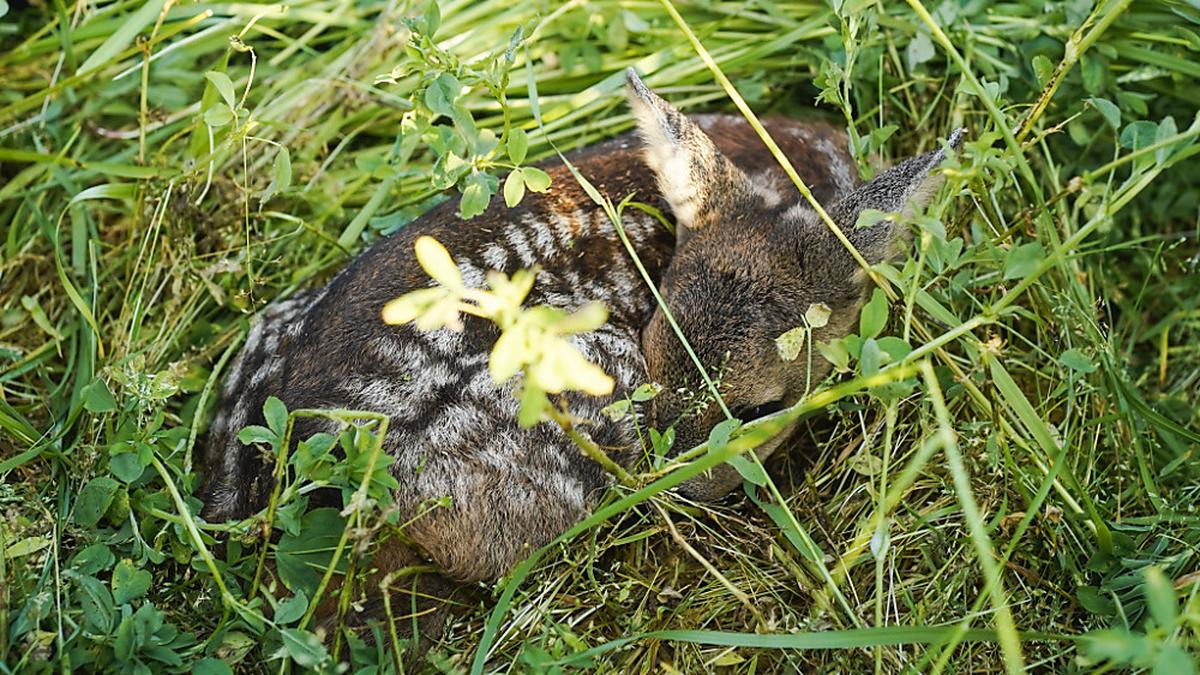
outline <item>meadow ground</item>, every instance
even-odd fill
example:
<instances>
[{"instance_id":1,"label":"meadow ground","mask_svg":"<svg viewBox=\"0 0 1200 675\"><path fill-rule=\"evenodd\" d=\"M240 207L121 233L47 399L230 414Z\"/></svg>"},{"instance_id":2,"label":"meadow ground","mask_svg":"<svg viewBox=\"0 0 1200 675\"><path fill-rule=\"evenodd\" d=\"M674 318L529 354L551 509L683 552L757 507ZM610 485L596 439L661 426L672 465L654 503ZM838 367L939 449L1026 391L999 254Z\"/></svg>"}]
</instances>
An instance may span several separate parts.
<instances>
[{"instance_id":1,"label":"meadow ground","mask_svg":"<svg viewBox=\"0 0 1200 675\"><path fill-rule=\"evenodd\" d=\"M276 297L327 278L372 240L398 229L447 195L462 191L468 212L493 197L508 169L630 129L621 71L634 65L658 91L688 110L734 109L719 70L757 114L820 115L848 129L865 178L880 162L929 149L959 125L969 137L926 217L915 218L909 258L878 270L891 319L884 328L876 304L839 360L841 386L877 372L905 375L898 383L842 397L812 420L762 483L717 506L688 505L652 484L612 490L598 516L495 587L479 588L431 654L427 669L532 672L581 666L608 672L925 672L1152 669L1157 673L1191 673L1200 650L1200 223L1200 8L1192 0L890 3L863 1L454 0L432 5L398 0L302 0L287 5L159 0L67 4L0 1L0 673L89 670L228 672L333 668L334 656L358 669L395 669L386 632L374 646L344 637L322 644L310 630L318 573L333 552L359 573L373 538L395 526L381 502L358 503L350 530L336 513L304 513L303 488L318 479L351 492L372 475L370 429L346 436L349 460L308 465L272 513L278 537L265 545L256 521L222 526L198 521L192 453L213 404L213 387L256 311ZM264 559L303 592L277 602ZM287 411L278 411L266 440L281 433ZM233 543L219 551L211 536L224 528Z\"/></svg>"}]
</instances>

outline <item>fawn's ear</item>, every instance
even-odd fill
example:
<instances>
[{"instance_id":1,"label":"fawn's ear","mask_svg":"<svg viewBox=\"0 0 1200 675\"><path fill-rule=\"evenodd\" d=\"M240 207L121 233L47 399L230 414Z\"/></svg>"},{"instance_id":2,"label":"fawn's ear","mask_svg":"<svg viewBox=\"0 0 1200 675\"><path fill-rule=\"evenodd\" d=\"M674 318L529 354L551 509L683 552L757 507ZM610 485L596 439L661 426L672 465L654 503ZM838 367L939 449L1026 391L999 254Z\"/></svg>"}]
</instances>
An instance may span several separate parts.
<instances>
[{"instance_id":1,"label":"fawn's ear","mask_svg":"<svg viewBox=\"0 0 1200 675\"><path fill-rule=\"evenodd\" d=\"M694 123L647 87L632 67L626 73L628 99L645 145L645 160L656 175L660 190L674 213L680 243L693 232L713 225L728 217L745 199L753 199L753 189L747 176L722 154L707 135Z\"/></svg>"},{"instance_id":2,"label":"fawn's ear","mask_svg":"<svg viewBox=\"0 0 1200 675\"><path fill-rule=\"evenodd\" d=\"M965 130L961 128L954 131L940 149L913 157L885 171L847 195L830 210L831 215L868 262L875 263L886 259L894 253L894 248L907 237L907 229L890 220L885 220L869 227L855 228L859 214L868 209L909 215L916 209L923 208L942 185L944 178L934 171L947 156L947 151L953 152L960 147Z\"/></svg>"}]
</instances>

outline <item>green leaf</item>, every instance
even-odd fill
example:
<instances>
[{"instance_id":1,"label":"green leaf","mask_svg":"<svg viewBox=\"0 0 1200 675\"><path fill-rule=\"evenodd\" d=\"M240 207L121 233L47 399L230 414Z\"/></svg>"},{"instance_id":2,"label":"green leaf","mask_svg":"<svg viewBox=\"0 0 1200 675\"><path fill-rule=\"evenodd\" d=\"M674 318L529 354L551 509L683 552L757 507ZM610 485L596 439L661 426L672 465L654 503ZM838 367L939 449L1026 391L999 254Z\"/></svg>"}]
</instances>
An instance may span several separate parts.
<instances>
[{"instance_id":1,"label":"green leaf","mask_svg":"<svg viewBox=\"0 0 1200 675\"><path fill-rule=\"evenodd\" d=\"M81 75L87 73L100 67L115 57L132 43L137 34L158 17L164 5L166 0L150 0L128 16L125 20L84 62L79 68L76 74Z\"/></svg>"},{"instance_id":2,"label":"green leaf","mask_svg":"<svg viewBox=\"0 0 1200 675\"><path fill-rule=\"evenodd\" d=\"M1032 59L1032 66L1039 85L1044 87L1051 80L1055 68L1050 59L1043 55L1039 54Z\"/></svg>"},{"instance_id":3,"label":"green leaf","mask_svg":"<svg viewBox=\"0 0 1200 675\"><path fill-rule=\"evenodd\" d=\"M289 149L281 147L274 158L272 170L272 181L260 196L260 203L265 203L276 194L286 191L291 185L293 175Z\"/></svg>"},{"instance_id":4,"label":"green leaf","mask_svg":"<svg viewBox=\"0 0 1200 675\"><path fill-rule=\"evenodd\" d=\"M72 557L69 563L70 568L83 575L93 575L112 566L115 561L115 556L107 546L101 543L97 543L84 548Z\"/></svg>"},{"instance_id":5,"label":"green leaf","mask_svg":"<svg viewBox=\"0 0 1200 675\"><path fill-rule=\"evenodd\" d=\"M1161 569L1155 566L1149 566L1143 569L1145 598L1152 618L1159 627L1170 630L1174 627L1178 614L1178 603L1174 589L1171 582L1163 573Z\"/></svg>"},{"instance_id":6,"label":"green leaf","mask_svg":"<svg viewBox=\"0 0 1200 675\"><path fill-rule=\"evenodd\" d=\"M1085 90L1090 94L1097 94L1102 92L1105 88L1106 71L1108 66L1104 59L1096 57L1092 52L1084 54L1080 60L1080 67Z\"/></svg>"},{"instance_id":7,"label":"green leaf","mask_svg":"<svg viewBox=\"0 0 1200 675\"><path fill-rule=\"evenodd\" d=\"M621 16L628 30L632 33L639 33L644 32L650 29L649 23L635 13L629 10L622 10Z\"/></svg>"},{"instance_id":8,"label":"green leaf","mask_svg":"<svg viewBox=\"0 0 1200 675\"><path fill-rule=\"evenodd\" d=\"M280 629L283 644L282 651L301 667L309 669L315 669L327 659L328 655L324 646L320 639L313 633L297 629Z\"/></svg>"},{"instance_id":9,"label":"green leaf","mask_svg":"<svg viewBox=\"0 0 1200 675\"><path fill-rule=\"evenodd\" d=\"M526 186L530 191L541 193L546 191L551 184L551 177L544 171L535 167L525 167L522 172Z\"/></svg>"},{"instance_id":10,"label":"green leaf","mask_svg":"<svg viewBox=\"0 0 1200 675\"><path fill-rule=\"evenodd\" d=\"M1092 362L1084 353L1077 349L1069 349L1061 354L1059 358L1059 362L1071 369L1085 374L1089 374L1097 371L1097 365Z\"/></svg>"},{"instance_id":11,"label":"green leaf","mask_svg":"<svg viewBox=\"0 0 1200 675\"><path fill-rule=\"evenodd\" d=\"M848 370L849 364L850 354L843 340L835 340L830 342L821 341L816 343L817 351L833 366L836 371L841 372Z\"/></svg>"},{"instance_id":12,"label":"green leaf","mask_svg":"<svg viewBox=\"0 0 1200 675\"><path fill-rule=\"evenodd\" d=\"M464 219L470 219L482 213L487 209L493 192L490 184L485 174L476 172L466 178L460 204L460 216Z\"/></svg>"},{"instance_id":13,"label":"green leaf","mask_svg":"<svg viewBox=\"0 0 1200 675\"><path fill-rule=\"evenodd\" d=\"M1161 120L1157 127L1154 143L1157 143L1165 141L1179 132L1173 117L1168 116ZM1169 145L1156 150L1155 155L1156 162L1160 164L1164 163L1168 158L1173 150Z\"/></svg>"},{"instance_id":14,"label":"green leaf","mask_svg":"<svg viewBox=\"0 0 1200 675\"><path fill-rule=\"evenodd\" d=\"M1150 145L1154 143L1158 132L1158 125L1153 122L1143 120L1139 120L1128 124L1120 134L1120 146L1132 150L1137 150Z\"/></svg>"},{"instance_id":15,"label":"green leaf","mask_svg":"<svg viewBox=\"0 0 1200 675\"><path fill-rule=\"evenodd\" d=\"M923 32L917 32L915 36L908 44L906 51L908 66L910 70L921 64L930 61L936 54L933 43L928 35Z\"/></svg>"},{"instance_id":16,"label":"green leaf","mask_svg":"<svg viewBox=\"0 0 1200 675\"><path fill-rule=\"evenodd\" d=\"M269 445L274 445L279 439L278 435L264 427L256 425L251 425L240 430L237 437L240 442L245 445L251 445L259 443Z\"/></svg>"},{"instance_id":17,"label":"green leaf","mask_svg":"<svg viewBox=\"0 0 1200 675\"><path fill-rule=\"evenodd\" d=\"M231 122L234 118L233 114L228 106L222 103L216 103L204 113L204 120L207 125L216 128L220 128Z\"/></svg>"},{"instance_id":18,"label":"green leaf","mask_svg":"<svg viewBox=\"0 0 1200 675\"><path fill-rule=\"evenodd\" d=\"M86 528L95 526L108 509L119 486L118 482L109 476L99 476L88 482L80 492L76 499L74 517L76 524Z\"/></svg>"},{"instance_id":19,"label":"green leaf","mask_svg":"<svg viewBox=\"0 0 1200 675\"><path fill-rule=\"evenodd\" d=\"M863 343L860 355L860 360L861 374L865 376L870 376L878 373L883 363L883 357L877 341L873 338L867 338Z\"/></svg>"},{"instance_id":20,"label":"green leaf","mask_svg":"<svg viewBox=\"0 0 1200 675\"><path fill-rule=\"evenodd\" d=\"M1093 97L1088 99L1093 105L1102 115L1108 124L1115 130L1120 129L1121 117L1121 113L1119 107L1110 101L1103 98Z\"/></svg>"},{"instance_id":21,"label":"green leaf","mask_svg":"<svg viewBox=\"0 0 1200 675\"><path fill-rule=\"evenodd\" d=\"M218 71L206 71L205 76L213 85L228 107L230 113L237 108L237 101L233 83L226 73Z\"/></svg>"},{"instance_id":22,"label":"green leaf","mask_svg":"<svg viewBox=\"0 0 1200 675\"><path fill-rule=\"evenodd\" d=\"M134 621L132 616L125 616L118 626L116 637L113 641L113 650L118 660L125 662L131 661L136 650L143 645L135 640L135 628Z\"/></svg>"},{"instance_id":23,"label":"green leaf","mask_svg":"<svg viewBox=\"0 0 1200 675\"><path fill-rule=\"evenodd\" d=\"M1131 633L1123 629L1107 629L1089 633L1083 636L1080 646L1084 656L1093 662L1110 660L1118 664L1130 664L1143 662L1150 654L1150 646L1144 635Z\"/></svg>"},{"instance_id":24,"label":"green leaf","mask_svg":"<svg viewBox=\"0 0 1200 675\"><path fill-rule=\"evenodd\" d=\"M229 665L220 659L213 657L206 657L191 664L190 668L193 675L232 675L232 671Z\"/></svg>"},{"instance_id":25,"label":"green leaf","mask_svg":"<svg viewBox=\"0 0 1200 675\"><path fill-rule=\"evenodd\" d=\"M101 380L97 378L81 389L80 393L85 409L93 413L105 413L112 412L118 409L117 403L106 384Z\"/></svg>"},{"instance_id":26,"label":"green leaf","mask_svg":"<svg viewBox=\"0 0 1200 675\"><path fill-rule=\"evenodd\" d=\"M638 386L631 395L633 402L643 402L655 398L662 390L662 386L655 383L645 383Z\"/></svg>"},{"instance_id":27,"label":"green leaf","mask_svg":"<svg viewBox=\"0 0 1200 675\"><path fill-rule=\"evenodd\" d=\"M274 396L269 396L266 400L263 407L264 418L269 429L274 432L277 436L282 437L286 429L288 417L288 411L286 406L281 400Z\"/></svg>"},{"instance_id":28,"label":"green leaf","mask_svg":"<svg viewBox=\"0 0 1200 675\"><path fill-rule=\"evenodd\" d=\"M550 404L544 390L537 386L537 383L527 379L521 388L520 403L518 413L518 425L522 428L529 428L540 422L544 415L546 408Z\"/></svg>"},{"instance_id":29,"label":"green leaf","mask_svg":"<svg viewBox=\"0 0 1200 675\"><path fill-rule=\"evenodd\" d=\"M3 558L10 560L20 557L26 556L49 547L52 542L51 538L39 536L34 536L25 538L13 543L3 550Z\"/></svg>"},{"instance_id":30,"label":"green leaf","mask_svg":"<svg viewBox=\"0 0 1200 675\"><path fill-rule=\"evenodd\" d=\"M1181 647L1175 644L1167 644L1162 647L1155 660L1151 675L1195 675L1197 660Z\"/></svg>"},{"instance_id":31,"label":"green leaf","mask_svg":"<svg viewBox=\"0 0 1200 675\"><path fill-rule=\"evenodd\" d=\"M85 624L89 626L100 635L110 635L113 629L115 609L112 596L106 584L93 577L80 575L73 578L80 589L79 600L84 613Z\"/></svg>"},{"instance_id":32,"label":"green leaf","mask_svg":"<svg viewBox=\"0 0 1200 675\"><path fill-rule=\"evenodd\" d=\"M708 452L711 453L719 452L725 448L732 434L742 425L742 421L730 418L723 421L714 426L709 435L708 440Z\"/></svg>"},{"instance_id":33,"label":"green leaf","mask_svg":"<svg viewBox=\"0 0 1200 675\"><path fill-rule=\"evenodd\" d=\"M428 0L425 13L422 18L422 29L423 33L426 37L433 38L441 23L440 7L437 0Z\"/></svg>"},{"instance_id":34,"label":"green leaf","mask_svg":"<svg viewBox=\"0 0 1200 675\"><path fill-rule=\"evenodd\" d=\"M665 457L669 451L674 445L676 438L676 433L674 427L668 427L664 432L660 433L654 429L650 429L651 443L656 456Z\"/></svg>"},{"instance_id":35,"label":"green leaf","mask_svg":"<svg viewBox=\"0 0 1200 675\"><path fill-rule=\"evenodd\" d=\"M609 419L615 421L619 421L629 414L632 407L631 402L627 399L618 399L603 408L601 412Z\"/></svg>"},{"instance_id":36,"label":"green leaf","mask_svg":"<svg viewBox=\"0 0 1200 675\"><path fill-rule=\"evenodd\" d=\"M804 352L807 342L808 328L804 326L800 326L787 331L775 338L774 340L779 357L784 361L794 361L800 354Z\"/></svg>"},{"instance_id":37,"label":"green leaf","mask_svg":"<svg viewBox=\"0 0 1200 675\"><path fill-rule=\"evenodd\" d=\"M867 147L868 151L873 152L877 151L883 147L885 142L899 129L898 125L890 124L875 129L871 131L867 139Z\"/></svg>"},{"instance_id":38,"label":"green leaf","mask_svg":"<svg viewBox=\"0 0 1200 675\"><path fill-rule=\"evenodd\" d=\"M144 466L140 460L138 452L123 452L111 456L109 460L109 471L120 480L126 483L130 483L140 478L144 471Z\"/></svg>"},{"instance_id":39,"label":"green leaf","mask_svg":"<svg viewBox=\"0 0 1200 675\"><path fill-rule=\"evenodd\" d=\"M760 463L753 462L744 456L738 455L728 458L727 463L734 467L745 480L757 486L765 486L768 480L767 474Z\"/></svg>"},{"instance_id":40,"label":"green leaf","mask_svg":"<svg viewBox=\"0 0 1200 675\"><path fill-rule=\"evenodd\" d=\"M528 136L524 129L518 128L511 128L509 134L509 136L506 142L507 151L510 159L514 164L519 165L523 163L527 156L528 142Z\"/></svg>"},{"instance_id":41,"label":"green leaf","mask_svg":"<svg viewBox=\"0 0 1200 675\"><path fill-rule=\"evenodd\" d=\"M1109 616L1114 615L1116 609L1112 602L1106 596L1102 594L1093 586L1079 586L1076 590L1076 596L1080 605L1090 613L1105 616Z\"/></svg>"},{"instance_id":42,"label":"green leaf","mask_svg":"<svg viewBox=\"0 0 1200 675\"><path fill-rule=\"evenodd\" d=\"M504 197L506 205L510 208L514 207L519 204L523 197L525 192L525 185L521 169L516 169L509 174L505 181L504 188Z\"/></svg>"},{"instance_id":43,"label":"green leaf","mask_svg":"<svg viewBox=\"0 0 1200 675\"><path fill-rule=\"evenodd\" d=\"M274 621L279 624L285 625L293 622L301 618L308 609L308 602L307 598L303 593L297 592L297 593L282 600L276 605L274 616Z\"/></svg>"},{"instance_id":44,"label":"green leaf","mask_svg":"<svg viewBox=\"0 0 1200 675\"><path fill-rule=\"evenodd\" d=\"M876 340L878 346L881 351L889 357L889 362L897 362L903 360L912 351L912 347L901 338L893 336L884 336Z\"/></svg>"},{"instance_id":45,"label":"green leaf","mask_svg":"<svg viewBox=\"0 0 1200 675\"><path fill-rule=\"evenodd\" d=\"M112 579L112 588L114 601L118 605L127 603L144 595L149 589L152 582L152 576L149 571L136 568L130 560L126 559L119 562L114 569Z\"/></svg>"},{"instance_id":46,"label":"green leaf","mask_svg":"<svg viewBox=\"0 0 1200 675\"><path fill-rule=\"evenodd\" d=\"M860 326L859 335L864 339L878 336L885 326L888 318L888 305L886 296L881 288L875 288L870 301L864 305L860 315Z\"/></svg>"},{"instance_id":47,"label":"green leaf","mask_svg":"<svg viewBox=\"0 0 1200 675\"><path fill-rule=\"evenodd\" d=\"M1002 277L1006 280L1019 279L1033 273L1045 256L1043 247L1040 242L1033 242L1011 248L1006 255L1004 263L1004 273Z\"/></svg>"},{"instance_id":48,"label":"green leaf","mask_svg":"<svg viewBox=\"0 0 1200 675\"><path fill-rule=\"evenodd\" d=\"M826 326L832 313L831 307L824 303L811 303L805 313L805 321L810 328L822 328Z\"/></svg>"},{"instance_id":49,"label":"green leaf","mask_svg":"<svg viewBox=\"0 0 1200 675\"><path fill-rule=\"evenodd\" d=\"M90 187L80 192L70 199L71 204L89 200L110 199L121 201L131 201L136 195L136 185L131 183L109 183ZM95 168L95 164L91 164L88 168ZM21 302L24 304L24 297Z\"/></svg>"},{"instance_id":50,"label":"green leaf","mask_svg":"<svg viewBox=\"0 0 1200 675\"><path fill-rule=\"evenodd\" d=\"M874 226L889 219L890 215L888 212L868 208L861 211L856 218L854 228L855 230L873 227Z\"/></svg>"},{"instance_id":51,"label":"green leaf","mask_svg":"<svg viewBox=\"0 0 1200 675\"><path fill-rule=\"evenodd\" d=\"M301 592L307 597L312 597L322 576L328 568L332 553L347 525L336 508L319 508L306 513L303 517L299 534L294 535L287 533L281 536L276 549L276 563L280 578L284 585L294 593ZM345 570L346 559L344 555L340 561L338 571Z\"/></svg>"},{"instance_id":52,"label":"green leaf","mask_svg":"<svg viewBox=\"0 0 1200 675\"><path fill-rule=\"evenodd\" d=\"M427 107L437 115L454 116L454 104L461 92L462 86L458 79L448 73L442 73L428 86L425 92L424 101Z\"/></svg>"}]
</instances>

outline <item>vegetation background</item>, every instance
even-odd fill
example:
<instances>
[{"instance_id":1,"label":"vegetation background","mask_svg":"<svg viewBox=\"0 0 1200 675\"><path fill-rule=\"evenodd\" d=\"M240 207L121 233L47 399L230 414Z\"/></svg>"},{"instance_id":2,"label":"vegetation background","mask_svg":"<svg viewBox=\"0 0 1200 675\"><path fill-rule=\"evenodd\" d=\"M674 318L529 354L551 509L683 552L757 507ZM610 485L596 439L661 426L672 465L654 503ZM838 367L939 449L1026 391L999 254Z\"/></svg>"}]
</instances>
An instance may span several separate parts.
<instances>
[{"instance_id":1,"label":"vegetation background","mask_svg":"<svg viewBox=\"0 0 1200 675\"><path fill-rule=\"evenodd\" d=\"M1200 648L1200 268L1200 116L1200 6L1194 0L1022 1L584 0L299 0L288 5L170 0L0 3L0 672L94 670L227 672L302 669L396 669L387 636L322 644L311 631L311 607L332 552L350 573L367 563L371 538L389 527L385 476L375 469L370 421L288 459L294 479L270 517L280 537L264 545L262 519L224 526L198 522L192 452L213 403L213 387L256 311L274 298L326 278L375 238L389 234L457 190L466 216L494 198L508 169L624 131L633 123L621 99L622 69L635 65L664 96L689 109L733 109L698 43L758 114L826 115L848 128L866 177L876 162L931 148L957 125L970 131L941 198L914 226L912 257L882 271L888 286L843 357L844 379L911 364L925 369L901 383L840 399L747 494L715 507L684 504L652 488L614 490L602 515L495 589L478 589L425 667L433 670L544 671L575 666L613 672L976 671L1152 669L1155 673L1193 673ZM318 483L343 487L355 509L305 513L304 489ZM289 413L276 407L251 439L279 446ZM262 560L274 560L292 593L271 594ZM232 544L218 556L211 535L232 530ZM345 461L325 452L343 442Z\"/></svg>"}]
</instances>

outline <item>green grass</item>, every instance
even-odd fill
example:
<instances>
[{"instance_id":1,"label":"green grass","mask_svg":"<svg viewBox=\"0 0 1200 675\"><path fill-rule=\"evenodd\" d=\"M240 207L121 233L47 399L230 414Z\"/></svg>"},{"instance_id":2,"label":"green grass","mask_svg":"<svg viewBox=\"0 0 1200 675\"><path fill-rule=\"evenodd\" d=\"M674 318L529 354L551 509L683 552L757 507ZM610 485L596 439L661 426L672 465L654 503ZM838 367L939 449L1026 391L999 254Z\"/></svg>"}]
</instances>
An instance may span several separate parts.
<instances>
[{"instance_id":1,"label":"green grass","mask_svg":"<svg viewBox=\"0 0 1200 675\"><path fill-rule=\"evenodd\" d=\"M930 3L739 1L444 2L435 17L424 3L324 0L278 5L161 2L7 7L0 31L0 671L145 668L277 670L320 662L326 648L311 641L305 607L262 612L275 602L259 561L302 553L292 537L264 549L252 522L225 527L196 521L192 456L222 370L257 310L276 297L327 278L376 237L399 228L456 188L478 204L514 162L504 151L516 127L528 132L530 161L628 130L621 71L632 64L668 99L690 109L733 109L736 92L755 114L824 115L849 128L862 169L932 147L957 125L970 133L927 217L916 219L909 259L876 271L892 317L883 333L860 335L838 383L792 414L812 414L789 452L770 461L763 485L720 505L689 505L664 492L683 472L635 476L640 487L614 489L591 518L518 568L507 582L471 595L432 656L433 669L539 671L557 664L615 672L913 671L1150 669L1185 673L1200 651L1200 223L1200 120L1200 12L1190 2ZM370 433L353 440L349 461L327 468L347 492L386 496ZM341 644L343 661L393 668L386 634L379 649ZM300 518L296 483L282 491L270 516L282 528ZM763 423L681 471L689 472L743 449ZM323 543L354 567L356 538L338 528ZM478 174L447 167L448 153L478 152ZM388 528L384 511L358 509L358 526ZM209 536L232 529L235 544L220 552ZM262 436L278 445L286 416Z\"/></svg>"}]
</instances>

